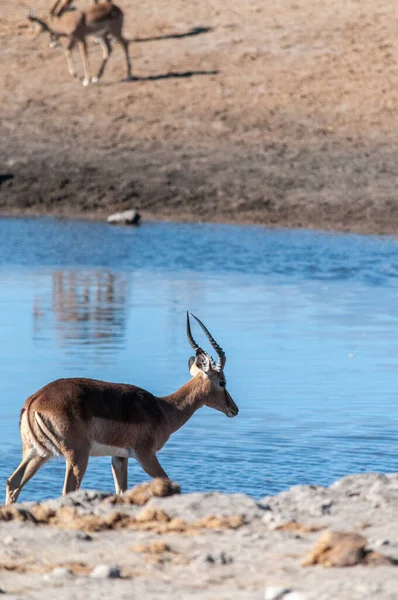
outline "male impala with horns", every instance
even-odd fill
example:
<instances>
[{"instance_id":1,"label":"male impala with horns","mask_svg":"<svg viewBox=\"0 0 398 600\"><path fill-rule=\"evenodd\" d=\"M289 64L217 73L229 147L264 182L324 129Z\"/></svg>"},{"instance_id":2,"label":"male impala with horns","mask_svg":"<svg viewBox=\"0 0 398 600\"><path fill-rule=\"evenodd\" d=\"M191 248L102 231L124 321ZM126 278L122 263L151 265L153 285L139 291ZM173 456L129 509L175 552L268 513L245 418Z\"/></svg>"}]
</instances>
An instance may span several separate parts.
<instances>
[{"instance_id":1,"label":"male impala with horns","mask_svg":"<svg viewBox=\"0 0 398 600\"><path fill-rule=\"evenodd\" d=\"M205 405L225 413L229 418L238 415L238 408L226 388L224 370L226 355L201 321L192 314L205 333L217 355L217 362L194 341L187 312L186 329L189 342L196 354L189 359L190 380L175 392L167 396L157 397L144 389L128 384L110 383L102 381L82 378L59 379L47 385L27 399L21 412L20 427L23 454L21 463L8 480L6 486L6 505L16 501L23 487L49 458L62 455L66 462L66 470L63 494L76 490L80 487L90 456L111 456L116 493L121 494L127 489L127 470L128 458L135 458L150 477L168 478L155 455L164 445L172 434L185 424L198 409Z\"/></svg>"}]
</instances>

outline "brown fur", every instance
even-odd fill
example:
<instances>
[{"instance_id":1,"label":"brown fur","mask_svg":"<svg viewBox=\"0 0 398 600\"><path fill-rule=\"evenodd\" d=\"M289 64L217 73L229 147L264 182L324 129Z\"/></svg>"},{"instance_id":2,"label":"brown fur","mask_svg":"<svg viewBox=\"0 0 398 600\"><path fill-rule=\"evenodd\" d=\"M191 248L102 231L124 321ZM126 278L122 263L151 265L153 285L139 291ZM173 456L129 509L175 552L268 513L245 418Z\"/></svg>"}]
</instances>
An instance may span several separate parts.
<instances>
[{"instance_id":1,"label":"brown fur","mask_svg":"<svg viewBox=\"0 0 398 600\"><path fill-rule=\"evenodd\" d=\"M206 405L233 417L238 413L238 409L225 387L225 378L223 372L218 372L206 363L206 371L201 370L203 356L197 356L191 366L192 379L174 393L164 397L156 397L149 392L136 386L82 378L59 379L47 385L27 399L21 413L20 426L23 450L22 462L6 483L6 505L15 502L22 488L47 460L57 454L64 455L66 462L66 472L63 493L78 489L87 467L89 457L101 443L101 451L112 456L112 467L115 483L116 493L121 494L127 489L127 464L129 453L133 453L145 471L152 477L168 478L155 455L167 441L171 434L177 430L202 406Z\"/></svg>"},{"instance_id":2,"label":"brown fur","mask_svg":"<svg viewBox=\"0 0 398 600\"><path fill-rule=\"evenodd\" d=\"M84 69L84 85L88 85L91 80L91 73L87 53L87 45L86 38L91 34L99 40L103 50L103 60L97 75L92 81L98 81L102 75L111 52L110 37L114 38L120 43L124 50L127 68L127 79L132 79L131 68L128 50L128 42L123 36L122 32L124 15L122 10L111 2L96 3L86 9L69 10L70 0L57 0L51 9L47 20L40 19L32 14L28 17L30 21L38 23L42 31L48 31L52 38L67 37L68 41L65 51L65 55L70 74L76 76L71 57L71 52L75 45L79 46Z\"/></svg>"}]
</instances>

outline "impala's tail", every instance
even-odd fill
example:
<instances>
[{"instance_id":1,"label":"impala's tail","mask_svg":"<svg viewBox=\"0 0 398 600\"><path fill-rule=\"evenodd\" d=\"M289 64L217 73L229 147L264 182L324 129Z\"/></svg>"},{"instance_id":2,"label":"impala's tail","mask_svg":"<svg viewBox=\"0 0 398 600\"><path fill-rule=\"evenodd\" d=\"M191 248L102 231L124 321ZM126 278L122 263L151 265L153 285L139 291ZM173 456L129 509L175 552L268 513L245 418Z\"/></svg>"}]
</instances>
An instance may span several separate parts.
<instances>
[{"instance_id":1,"label":"impala's tail","mask_svg":"<svg viewBox=\"0 0 398 600\"><path fill-rule=\"evenodd\" d=\"M40 414L32 408L32 401L28 406L22 409L20 417L20 428L21 436L26 445L34 448L39 455L45 457L58 456L62 453L53 431L51 425L44 416Z\"/></svg>"}]
</instances>

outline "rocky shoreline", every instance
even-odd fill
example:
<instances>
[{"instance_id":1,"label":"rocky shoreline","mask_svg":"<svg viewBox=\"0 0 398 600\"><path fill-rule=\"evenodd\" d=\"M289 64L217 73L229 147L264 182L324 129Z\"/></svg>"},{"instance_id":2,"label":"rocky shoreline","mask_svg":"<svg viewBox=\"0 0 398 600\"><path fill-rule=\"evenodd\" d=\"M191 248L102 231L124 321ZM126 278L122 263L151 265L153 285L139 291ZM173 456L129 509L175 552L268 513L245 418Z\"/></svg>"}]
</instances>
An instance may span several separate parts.
<instances>
[{"instance_id":1,"label":"rocky shoreline","mask_svg":"<svg viewBox=\"0 0 398 600\"><path fill-rule=\"evenodd\" d=\"M168 598L299 600L371 599L392 600L398 598L398 512L398 475L364 474L347 476L326 488L318 486L295 486L285 492L256 501L242 494L203 493L179 494L178 486L158 480L132 488L121 498L93 491L78 491L64 498L0 508L0 588L6 597L36 599L57 596L58 600L70 599L77 594L87 599Z\"/></svg>"}]
</instances>

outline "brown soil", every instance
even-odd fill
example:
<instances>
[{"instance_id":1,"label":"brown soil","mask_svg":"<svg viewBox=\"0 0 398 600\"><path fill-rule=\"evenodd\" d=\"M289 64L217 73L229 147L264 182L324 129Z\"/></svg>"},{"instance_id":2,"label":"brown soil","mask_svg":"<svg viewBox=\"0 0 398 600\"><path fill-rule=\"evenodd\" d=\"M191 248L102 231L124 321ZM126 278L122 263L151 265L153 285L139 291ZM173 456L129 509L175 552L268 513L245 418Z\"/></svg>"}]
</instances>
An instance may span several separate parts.
<instances>
[{"instance_id":1,"label":"brown soil","mask_svg":"<svg viewBox=\"0 0 398 600\"><path fill-rule=\"evenodd\" d=\"M36 41L25 17L29 7L20 0L0 0L0 214L47 214L101 218L112 211L135 207L147 218L241 222L373 232L398 232L398 177L396 128L398 103L398 53L397 20L394 2L366 0L280 0L266 4L261 0L204 0L200 3L183 0L159 0L141 3L120 0L126 15L125 34L130 40L135 82L122 82L126 70L121 49L116 46L102 81L86 88L69 76L61 50L50 49L45 34ZM100 64L101 50L92 40L89 49L93 71ZM36 14L46 15L48 0L35 0ZM80 57L76 53L75 63L81 69Z\"/></svg>"}]
</instances>

